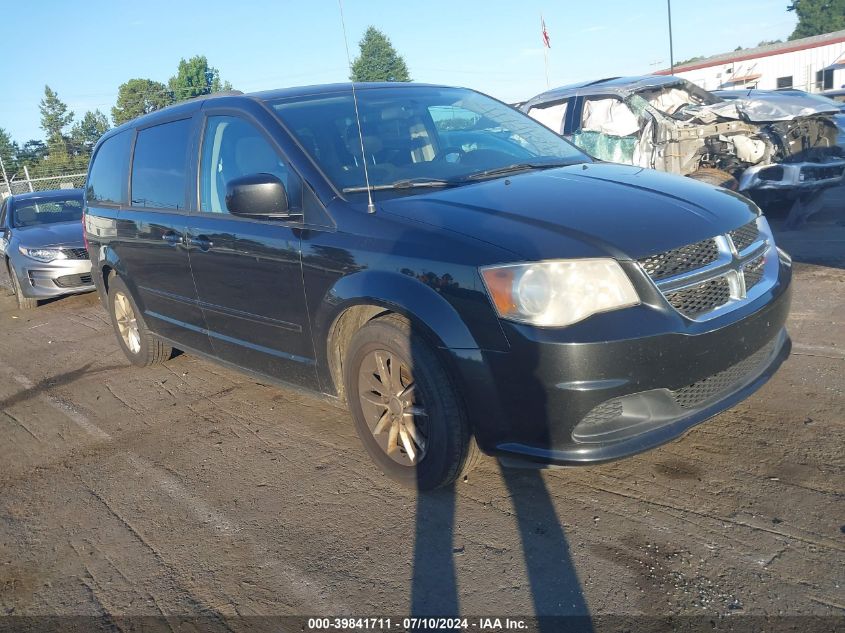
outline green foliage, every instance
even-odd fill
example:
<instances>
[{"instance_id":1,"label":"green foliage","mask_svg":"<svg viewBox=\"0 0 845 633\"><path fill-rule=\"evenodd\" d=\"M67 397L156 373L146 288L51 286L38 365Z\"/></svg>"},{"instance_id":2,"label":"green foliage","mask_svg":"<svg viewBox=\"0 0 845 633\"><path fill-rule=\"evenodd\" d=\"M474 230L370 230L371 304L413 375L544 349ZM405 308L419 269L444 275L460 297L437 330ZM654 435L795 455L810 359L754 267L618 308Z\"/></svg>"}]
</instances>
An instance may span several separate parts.
<instances>
[{"instance_id":1,"label":"green foliage","mask_svg":"<svg viewBox=\"0 0 845 633\"><path fill-rule=\"evenodd\" d=\"M353 61L351 80L357 82L370 82L385 81L406 82L411 80L405 61L397 52L386 35L371 25L359 43L360 55Z\"/></svg>"},{"instance_id":2,"label":"green foliage","mask_svg":"<svg viewBox=\"0 0 845 633\"><path fill-rule=\"evenodd\" d=\"M116 103L111 112L113 123L117 126L137 117L170 105L173 101L170 91L164 84L149 79L138 78L128 80L119 87Z\"/></svg>"},{"instance_id":3,"label":"green foliage","mask_svg":"<svg viewBox=\"0 0 845 633\"><path fill-rule=\"evenodd\" d=\"M784 42L780 39L777 39L773 40L766 40L760 41L757 45L757 47L761 47L776 44L778 44Z\"/></svg>"},{"instance_id":4,"label":"green foliage","mask_svg":"<svg viewBox=\"0 0 845 633\"><path fill-rule=\"evenodd\" d=\"M203 55L198 55L187 60L181 59L178 67L177 74L170 78L168 85L175 102L182 101L199 96L232 89L232 85L227 81L222 83L218 69L209 66L207 58Z\"/></svg>"},{"instance_id":5,"label":"green foliage","mask_svg":"<svg viewBox=\"0 0 845 633\"><path fill-rule=\"evenodd\" d=\"M845 0L793 0L787 8L790 11L795 11L798 17L798 24L788 39L793 40L832 32L845 29Z\"/></svg>"},{"instance_id":6,"label":"green foliage","mask_svg":"<svg viewBox=\"0 0 845 633\"><path fill-rule=\"evenodd\" d=\"M19 151L17 144L11 138L4 128L0 128L0 157L8 175L11 176L16 170Z\"/></svg>"},{"instance_id":7,"label":"green foliage","mask_svg":"<svg viewBox=\"0 0 845 633\"><path fill-rule=\"evenodd\" d=\"M51 153L67 153L67 140L64 134L64 129L73 121L73 112L69 112L66 104L61 101L53 90L45 84L44 96L40 102L39 108L41 115L41 127L45 131L48 147Z\"/></svg>"},{"instance_id":8,"label":"green foliage","mask_svg":"<svg viewBox=\"0 0 845 633\"><path fill-rule=\"evenodd\" d=\"M82 155L89 156L99 138L110 128L107 116L98 110L86 112L82 120L73 125L70 136L72 151L73 155Z\"/></svg>"},{"instance_id":9,"label":"green foliage","mask_svg":"<svg viewBox=\"0 0 845 633\"><path fill-rule=\"evenodd\" d=\"M26 164L32 165L38 163L46 157L48 150L46 143L40 140L32 139L23 144L18 153L18 160L19 166Z\"/></svg>"}]
</instances>

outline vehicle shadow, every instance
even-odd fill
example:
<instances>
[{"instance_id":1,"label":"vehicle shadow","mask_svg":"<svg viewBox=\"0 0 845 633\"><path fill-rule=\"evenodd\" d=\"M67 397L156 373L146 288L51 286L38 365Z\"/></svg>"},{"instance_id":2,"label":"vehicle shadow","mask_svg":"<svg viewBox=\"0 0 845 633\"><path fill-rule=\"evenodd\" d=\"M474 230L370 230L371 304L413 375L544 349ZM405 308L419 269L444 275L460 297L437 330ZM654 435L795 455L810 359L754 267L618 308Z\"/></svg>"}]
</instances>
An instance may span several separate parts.
<instances>
[{"instance_id":1,"label":"vehicle shadow","mask_svg":"<svg viewBox=\"0 0 845 633\"><path fill-rule=\"evenodd\" d=\"M418 492L416 502L415 535L410 603L412 617L508 617L537 616L536 630L546 633L557 633L562 630L580 632L592 631L593 627L588 608L577 574L567 538L541 470L529 468L510 468L499 463L499 470L514 512L523 562L530 592L531 604L525 604L520 613L503 613L494 601L485 605L483 614L462 608L455 556L466 556L466 552L455 546L455 525L458 496L456 487L460 482L439 490ZM530 372L519 387L529 397L544 408L543 388ZM539 438L538 445L551 446L551 438Z\"/></svg>"}]
</instances>

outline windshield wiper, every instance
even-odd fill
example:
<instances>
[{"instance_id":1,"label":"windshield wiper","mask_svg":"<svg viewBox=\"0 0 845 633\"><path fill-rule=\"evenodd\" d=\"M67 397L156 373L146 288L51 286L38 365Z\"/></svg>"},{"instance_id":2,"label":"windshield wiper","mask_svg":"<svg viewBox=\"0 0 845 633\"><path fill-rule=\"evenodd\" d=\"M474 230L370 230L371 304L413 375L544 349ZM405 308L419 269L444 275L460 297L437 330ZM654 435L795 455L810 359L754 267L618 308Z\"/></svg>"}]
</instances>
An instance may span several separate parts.
<instances>
[{"instance_id":1,"label":"windshield wiper","mask_svg":"<svg viewBox=\"0 0 845 633\"><path fill-rule=\"evenodd\" d=\"M442 187L451 186L456 183L440 179L416 178L412 179L402 179L389 184L374 185L368 188L373 191L396 189L405 189L431 187ZM366 192L369 189L365 186L343 188L344 193Z\"/></svg>"},{"instance_id":2,"label":"windshield wiper","mask_svg":"<svg viewBox=\"0 0 845 633\"><path fill-rule=\"evenodd\" d=\"M572 165L582 161L559 161L557 162L527 162L517 163L497 168L482 171L470 174L462 178L457 182L480 180L491 178L518 172L539 169L547 169Z\"/></svg>"}]
</instances>

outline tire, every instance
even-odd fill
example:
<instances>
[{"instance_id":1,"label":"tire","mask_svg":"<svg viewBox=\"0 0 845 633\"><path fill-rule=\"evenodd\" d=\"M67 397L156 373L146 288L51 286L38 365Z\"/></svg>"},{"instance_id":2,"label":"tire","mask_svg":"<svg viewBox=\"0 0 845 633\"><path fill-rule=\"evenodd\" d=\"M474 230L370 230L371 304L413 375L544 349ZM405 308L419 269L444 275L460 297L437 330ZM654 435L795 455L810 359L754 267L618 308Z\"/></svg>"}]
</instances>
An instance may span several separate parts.
<instances>
[{"instance_id":1,"label":"tire","mask_svg":"<svg viewBox=\"0 0 845 633\"><path fill-rule=\"evenodd\" d=\"M7 264L7 268L14 294L17 300L18 306L20 310L28 310L35 309L38 305L38 299L26 297L23 294L20 283L14 270L11 266Z\"/></svg>"},{"instance_id":2,"label":"tire","mask_svg":"<svg viewBox=\"0 0 845 633\"><path fill-rule=\"evenodd\" d=\"M172 354L172 348L162 342L153 335L147 327L140 312L125 283L118 276L112 276L109 281L108 290L108 302L109 312L118 343L128 360L135 366L145 367L161 363L169 359Z\"/></svg>"},{"instance_id":3,"label":"tire","mask_svg":"<svg viewBox=\"0 0 845 633\"><path fill-rule=\"evenodd\" d=\"M735 191L737 191L739 184L737 180L730 174L722 170L711 168L701 168L696 171L688 175L689 178Z\"/></svg>"},{"instance_id":4,"label":"tire","mask_svg":"<svg viewBox=\"0 0 845 633\"><path fill-rule=\"evenodd\" d=\"M413 329L408 321L399 315L391 314L366 323L352 338L343 365L344 384L350 409L358 435L372 459L387 476L404 486L421 490L428 490L448 485L471 470L480 458L480 451L471 435L464 405L451 378L432 345ZM400 392L409 392L406 399L393 398ZM406 448L409 444L416 455L412 458Z\"/></svg>"}]
</instances>

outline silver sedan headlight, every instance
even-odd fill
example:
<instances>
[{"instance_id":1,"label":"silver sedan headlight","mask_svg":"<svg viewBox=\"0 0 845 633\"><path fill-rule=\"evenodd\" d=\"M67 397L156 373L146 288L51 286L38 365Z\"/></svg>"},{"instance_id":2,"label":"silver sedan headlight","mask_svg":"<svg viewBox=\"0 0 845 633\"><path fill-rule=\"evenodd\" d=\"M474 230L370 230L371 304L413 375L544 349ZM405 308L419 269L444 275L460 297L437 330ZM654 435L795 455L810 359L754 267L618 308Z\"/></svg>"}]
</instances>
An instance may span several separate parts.
<instances>
[{"instance_id":1,"label":"silver sedan headlight","mask_svg":"<svg viewBox=\"0 0 845 633\"><path fill-rule=\"evenodd\" d=\"M23 246L19 246L19 252L27 257L34 259L38 261L47 263L56 260L60 260L67 259L66 254L60 249L34 248L28 248Z\"/></svg>"},{"instance_id":2,"label":"silver sedan headlight","mask_svg":"<svg viewBox=\"0 0 845 633\"><path fill-rule=\"evenodd\" d=\"M575 323L597 313L638 305L640 300L630 280L616 260L607 259L554 260L532 263L513 264L484 267L479 269L487 290L500 317L506 319L541 326L560 327Z\"/></svg>"}]
</instances>

